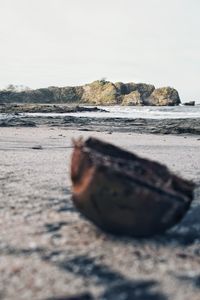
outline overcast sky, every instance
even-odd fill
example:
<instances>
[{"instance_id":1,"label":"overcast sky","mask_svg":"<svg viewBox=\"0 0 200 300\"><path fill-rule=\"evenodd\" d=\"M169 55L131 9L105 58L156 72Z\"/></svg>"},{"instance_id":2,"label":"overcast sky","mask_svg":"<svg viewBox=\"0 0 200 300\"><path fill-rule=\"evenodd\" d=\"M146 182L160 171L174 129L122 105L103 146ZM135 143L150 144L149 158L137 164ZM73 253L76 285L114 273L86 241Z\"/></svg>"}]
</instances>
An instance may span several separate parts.
<instances>
[{"instance_id":1,"label":"overcast sky","mask_svg":"<svg viewBox=\"0 0 200 300\"><path fill-rule=\"evenodd\" d=\"M61 86L83 84L104 77L111 81L127 81L152 83L159 87L168 85L177 88L183 100L200 100L200 0L0 0L0 88L12 83L26 85L34 88L55 85Z\"/></svg>"}]
</instances>

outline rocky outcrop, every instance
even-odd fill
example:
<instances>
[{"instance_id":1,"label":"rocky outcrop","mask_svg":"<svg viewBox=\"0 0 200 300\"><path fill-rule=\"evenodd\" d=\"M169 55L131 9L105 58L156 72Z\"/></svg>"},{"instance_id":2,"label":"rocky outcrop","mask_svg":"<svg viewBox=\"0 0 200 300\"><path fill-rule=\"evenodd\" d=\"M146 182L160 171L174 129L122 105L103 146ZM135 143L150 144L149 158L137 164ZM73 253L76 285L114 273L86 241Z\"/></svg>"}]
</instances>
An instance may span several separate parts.
<instances>
[{"instance_id":1,"label":"rocky outcrop","mask_svg":"<svg viewBox=\"0 0 200 300\"><path fill-rule=\"evenodd\" d=\"M121 100L122 105L134 105L161 106L172 106L181 104L180 99L178 92L175 89L170 87L166 87L155 89L156 88L152 85L140 83L141 84L129 83L125 84L121 83L117 83L116 85L120 94Z\"/></svg>"},{"instance_id":2,"label":"rocky outcrop","mask_svg":"<svg viewBox=\"0 0 200 300\"><path fill-rule=\"evenodd\" d=\"M48 104L28 103L17 103L11 104L13 103L7 103L9 104L0 105L0 113L14 114L16 115L22 113L66 113L87 112L107 112L106 110L95 107L97 106L88 107L76 105L56 104Z\"/></svg>"},{"instance_id":3,"label":"rocky outcrop","mask_svg":"<svg viewBox=\"0 0 200 300\"><path fill-rule=\"evenodd\" d=\"M101 117L101 123L98 118L92 117L66 116L60 115L53 117L48 117L44 113L42 117L38 116L17 115L13 116L9 115L3 117L5 118L0 118L0 127L21 126L34 126L39 126L56 127L60 127L68 129L75 129L83 131L93 131L106 132L110 134L113 132L130 133L137 133L166 134L184 135L186 134L195 135L200 137L200 118L172 119L138 119L107 117Z\"/></svg>"},{"instance_id":4,"label":"rocky outcrop","mask_svg":"<svg viewBox=\"0 0 200 300\"><path fill-rule=\"evenodd\" d=\"M174 88L168 87L155 89L153 85L142 83L124 83L120 82L114 83L103 80L98 80L82 86L66 87L51 87L32 90L17 91L13 90L0 90L0 104L3 103L80 103L92 105L133 105L171 106L180 104L180 100L178 92Z\"/></svg>"},{"instance_id":5,"label":"rocky outcrop","mask_svg":"<svg viewBox=\"0 0 200 300\"><path fill-rule=\"evenodd\" d=\"M140 93L138 91L134 91L128 94L123 97L123 100L121 104L124 106L139 106L143 105L143 101L142 101Z\"/></svg>"},{"instance_id":6,"label":"rocky outcrop","mask_svg":"<svg viewBox=\"0 0 200 300\"><path fill-rule=\"evenodd\" d=\"M148 99L145 102L145 104L149 105L158 106L171 106L178 105L181 103L178 92L174 88L168 87L165 87L161 88L155 89Z\"/></svg>"},{"instance_id":7,"label":"rocky outcrop","mask_svg":"<svg viewBox=\"0 0 200 300\"><path fill-rule=\"evenodd\" d=\"M191 101L183 103L183 105L188 106L195 106L195 101Z\"/></svg>"},{"instance_id":8,"label":"rocky outcrop","mask_svg":"<svg viewBox=\"0 0 200 300\"><path fill-rule=\"evenodd\" d=\"M118 82L114 84L117 87L119 95L127 95L133 92L137 91L140 95L143 100L149 97L151 94L155 89L156 88L152 85L143 83L139 83L137 84L132 82L130 83L126 83Z\"/></svg>"},{"instance_id":9,"label":"rocky outcrop","mask_svg":"<svg viewBox=\"0 0 200 300\"><path fill-rule=\"evenodd\" d=\"M101 80L97 80L99 81L94 81L93 83L84 85L83 88L83 94L81 100L81 102L86 103L97 105L110 105L117 104L118 102L118 91L116 87L113 83L107 81Z\"/></svg>"}]
</instances>

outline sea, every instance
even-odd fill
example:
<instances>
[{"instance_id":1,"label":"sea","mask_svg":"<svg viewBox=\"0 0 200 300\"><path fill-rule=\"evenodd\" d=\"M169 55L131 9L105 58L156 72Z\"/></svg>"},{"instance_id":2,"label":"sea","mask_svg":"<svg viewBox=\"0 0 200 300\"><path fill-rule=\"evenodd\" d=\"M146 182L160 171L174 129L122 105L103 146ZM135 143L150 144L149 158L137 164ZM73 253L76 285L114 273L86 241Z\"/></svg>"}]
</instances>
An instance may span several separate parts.
<instances>
[{"instance_id":1,"label":"sea","mask_svg":"<svg viewBox=\"0 0 200 300\"><path fill-rule=\"evenodd\" d=\"M100 118L98 119L105 118L126 118L133 119L140 118L159 119L163 119L196 118L200 118L200 103L195 106L186 106L182 105L169 107L157 107L145 106L141 107L135 106L96 106L101 109L106 110L106 112L81 112L61 114L59 113L33 113L19 114L19 117L26 116L36 117L41 116L52 116L50 117L59 116L68 116L81 117ZM4 114L0 114L0 119L10 118L13 115Z\"/></svg>"}]
</instances>

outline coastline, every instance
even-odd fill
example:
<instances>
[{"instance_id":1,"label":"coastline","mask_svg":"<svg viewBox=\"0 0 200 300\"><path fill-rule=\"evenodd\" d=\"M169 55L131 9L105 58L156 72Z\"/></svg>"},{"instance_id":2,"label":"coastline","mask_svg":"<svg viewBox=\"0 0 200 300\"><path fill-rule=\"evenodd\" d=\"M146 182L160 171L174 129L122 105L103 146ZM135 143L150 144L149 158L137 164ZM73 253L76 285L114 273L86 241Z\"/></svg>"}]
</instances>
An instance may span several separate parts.
<instances>
[{"instance_id":1,"label":"coastline","mask_svg":"<svg viewBox=\"0 0 200 300\"><path fill-rule=\"evenodd\" d=\"M199 220L200 200L200 162L199 151L200 141L196 136L192 136L149 134L141 134L130 132L90 132L60 127L39 126L41 127L14 127L0 128L0 166L1 170L0 189L1 208L0 213L1 226L0 261L0 273L4 283L0 288L4 299L10 300L15 299L17 294L19 299L42 300L53 299L87 293L96 299L116 299L116 294L118 289L131 295L131 291L137 288L143 298L148 296L157 299L164 299L185 300L189 298L195 300L199 299L199 290L195 287L199 274L199 262L200 224ZM70 188L71 184L69 173L72 148L71 138L86 137L91 135L112 142L139 155L165 163L171 170L179 175L196 182L197 186L193 205L189 212L179 225L163 235L148 239L139 240L135 239L111 236L100 231L82 217L72 205Z\"/></svg>"},{"instance_id":2,"label":"coastline","mask_svg":"<svg viewBox=\"0 0 200 300\"><path fill-rule=\"evenodd\" d=\"M0 104L0 114L12 114L16 115L26 113L45 113L43 114L50 113L57 113L61 114L68 113L89 112L105 112L107 111L103 109L99 109L98 107L94 106L87 106L89 107L78 105L77 103L65 104L50 104L22 103L24 104L16 103L9 103L7 104Z\"/></svg>"}]
</instances>

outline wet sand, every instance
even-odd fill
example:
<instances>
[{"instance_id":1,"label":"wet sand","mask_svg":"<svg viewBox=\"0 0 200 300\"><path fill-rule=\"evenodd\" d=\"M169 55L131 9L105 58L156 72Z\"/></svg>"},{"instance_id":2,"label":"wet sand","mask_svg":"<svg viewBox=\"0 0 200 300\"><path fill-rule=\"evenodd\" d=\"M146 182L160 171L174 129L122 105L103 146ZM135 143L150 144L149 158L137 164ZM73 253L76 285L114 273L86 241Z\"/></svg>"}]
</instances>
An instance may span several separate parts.
<instances>
[{"instance_id":1,"label":"wet sand","mask_svg":"<svg viewBox=\"0 0 200 300\"><path fill-rule=\"evenodd\" d=\"M0 132L0 221L1 225L0 246L0 299L26 299L34 300L57 299L82 294L82 298L77 299L87 299L110 299L162 300L167 299L184 300L189 299L195 300L199 299L200 284L200 273L199 269L200 255L200 141L198 136L156 135L140 134L128 132L91 132L54 127L27 128L23 127L1 127ZM148 239L137 240L125 237L114 237L100 231L81 216L76 210L71 203L69 167L72 149L71 138L81 136L96 136L114 143L145 157L157 160L164 163L176 173L186 178L194 180L197 184L193 206L182 222L177 226L163 235Z\"/></svg>"}]
</instances>

